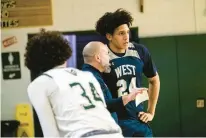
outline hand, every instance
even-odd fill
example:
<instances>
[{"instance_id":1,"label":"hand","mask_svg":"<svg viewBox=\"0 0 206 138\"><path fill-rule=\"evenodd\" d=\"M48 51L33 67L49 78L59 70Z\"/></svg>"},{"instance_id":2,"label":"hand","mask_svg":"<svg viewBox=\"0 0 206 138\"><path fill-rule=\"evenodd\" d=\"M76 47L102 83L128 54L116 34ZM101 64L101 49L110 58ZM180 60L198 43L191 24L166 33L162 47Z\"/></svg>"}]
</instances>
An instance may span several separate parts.
<instances>
[{"instance_id":1,"label":"hand","mask_svg":"<svg viewBox=\"0 0 206 138\"><path fill-rule=\"evenodd\" d=\"M154 115L150 113L140 112L139 112L138 116L142 122L147 123L148 121L152 121L152 120L154 116Z\"/></svg>"},{"instance_id":2,"label":"hand","mask_svg":"<svg viewBox=\"0 0 206 138\"><path fill-rule=\"evenodd\" d=\"M127 95L122 96L123 104L125 105L131 101L135 100L137 95L145 90L147 90L147 88L136 88L132 90L131 93L130 93Z\"/></svg>"}]
</instances>

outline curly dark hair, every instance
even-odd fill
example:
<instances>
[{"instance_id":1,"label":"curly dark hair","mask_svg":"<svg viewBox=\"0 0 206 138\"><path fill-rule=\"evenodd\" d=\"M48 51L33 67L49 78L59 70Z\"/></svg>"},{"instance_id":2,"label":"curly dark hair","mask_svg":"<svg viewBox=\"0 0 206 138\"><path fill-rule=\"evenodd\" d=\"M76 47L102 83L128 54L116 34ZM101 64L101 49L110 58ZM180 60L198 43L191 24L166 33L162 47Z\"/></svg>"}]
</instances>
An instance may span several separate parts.
<instances>
[{"instance_id":1,"label":"curly dark hair","mask_svg":"<svg viewBox=\"0 0 206 138\"><path fill-rule=\"evenodd\" d=\"M64 39L62 34L60 32L56 31L45 31L45 29L41 29L41 32L33 37L27 42L26 51L24 55L25 59L25 66L30 70L36 72L44 72L55 67L59 65L62 65L67 59L71 57L72 51L69 42L65 39Z\"/></svg>"},{"instance_id":2,"label":"curly dark hair","mask_svg":"<svg viewBox=\"0 0 206 138\"><path fill-rule=\"evenodd\" d=\"M127 24L129 28L132 24L133 20L133 18L129 12L121 8L119 10L118 8L115 12L111 13L113 12L107 12L101 17L99 19L96 23L96 26L95 27L97 32L103 36L106 36L107 33L112 34L113 34L115 29L121 25L123 24Z\"/></svg>"}]
</instances>

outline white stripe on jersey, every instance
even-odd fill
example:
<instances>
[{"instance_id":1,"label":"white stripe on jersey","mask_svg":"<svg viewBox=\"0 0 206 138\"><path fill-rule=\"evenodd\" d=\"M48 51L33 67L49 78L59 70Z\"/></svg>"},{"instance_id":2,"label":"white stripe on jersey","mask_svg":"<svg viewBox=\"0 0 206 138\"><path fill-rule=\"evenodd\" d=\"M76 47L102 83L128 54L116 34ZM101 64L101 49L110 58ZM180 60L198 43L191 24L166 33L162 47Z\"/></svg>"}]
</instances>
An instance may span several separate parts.
<instances>
[{"instance_id":1,"label":"white stripe on jersey","mask_svg":"<svg viewBox=\"0 0 206 138\"><path fill-rule=\"evenodd\" d=\"M133 43L130 42L126 51L125 55L121 57L123 57L132 56L140 59L140 57L136 49L135 49L135 45L134 47ZM109 53L110 59L111 60L118 58L122 58L116 55L109 49ZM134 48L135 50L132 50L128 48Z\"/></svg>"}]
</instances>

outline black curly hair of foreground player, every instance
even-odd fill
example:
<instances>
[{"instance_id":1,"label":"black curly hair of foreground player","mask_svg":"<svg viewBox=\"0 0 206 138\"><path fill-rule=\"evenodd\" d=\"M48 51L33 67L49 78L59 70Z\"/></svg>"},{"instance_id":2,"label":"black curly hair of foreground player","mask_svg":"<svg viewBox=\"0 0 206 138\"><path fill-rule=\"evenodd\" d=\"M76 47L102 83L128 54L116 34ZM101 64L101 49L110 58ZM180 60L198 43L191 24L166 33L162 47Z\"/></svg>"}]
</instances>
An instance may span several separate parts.
<instances>
[{"instance_id":1,"label":"black curly hair of foreground player","mask_svg":"<svg viewBox=\"0 0 206 138\"><path fill-rule=\"evenodd\" d=\"M112 35L117 27L121 26L119 25L127 24L129 28L132 24L133 20L133 18L129 12L121 8L119 10L118 8L115 12L111 13L113 12L107 12L101 17L99 19L96 23L96 26L95 27L97 32L103 36L106 36L107 32L108 33Z\"/></svg>"},{"instance_id":2,"label":"black curly hair of foreground player","mask_svg":"<svg viewBox=\"0 0 206 138\"><path fill-rule=\"evenodd\" d=\"M69 42L65 39L64 39L62 34L60 32L56 31L45 31L45 29L41 29L40 33L36 35L30 39L29 40L26 47L26 51L24 56L25 58L25 66L30 70L36 72L44 72L57 66L60 65L64 64L64 63L67 59L71 57L72 53L72 51Z\"/></svg>"}]
</instances>

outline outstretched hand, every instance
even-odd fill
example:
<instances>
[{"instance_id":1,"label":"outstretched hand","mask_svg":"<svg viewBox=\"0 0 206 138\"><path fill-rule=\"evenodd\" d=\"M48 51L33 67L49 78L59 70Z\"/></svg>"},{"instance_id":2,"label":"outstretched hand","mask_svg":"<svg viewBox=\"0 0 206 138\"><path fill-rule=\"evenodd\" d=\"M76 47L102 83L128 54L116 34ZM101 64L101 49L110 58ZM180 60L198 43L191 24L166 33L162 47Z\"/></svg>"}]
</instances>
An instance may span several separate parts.
<instances>
[{"instance_id":1,"label":"outstretched hand","mask_svg":"<svg viewBox=\"0 0 206 138\"><path fill-rule=\"evenodd\" d=\"M130 93L127 95L122 96L123 104L125 105L131 101L135 100L137 95L140 93L141 93L146 90L149 90L146 88L136 88L132 90L131 93Z\"/></svg>"}]
</instances>

